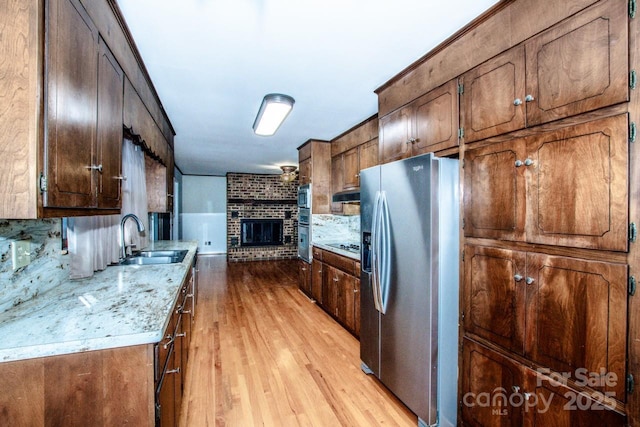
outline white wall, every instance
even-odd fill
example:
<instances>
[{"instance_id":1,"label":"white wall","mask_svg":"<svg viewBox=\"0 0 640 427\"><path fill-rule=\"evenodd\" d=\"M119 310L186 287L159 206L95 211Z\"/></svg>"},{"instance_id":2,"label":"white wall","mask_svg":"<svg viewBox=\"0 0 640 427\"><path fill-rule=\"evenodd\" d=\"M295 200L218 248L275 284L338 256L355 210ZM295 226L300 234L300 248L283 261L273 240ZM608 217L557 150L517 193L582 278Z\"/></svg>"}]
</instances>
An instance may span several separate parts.
<instances>
[{"instance_id":1,"label":"white wall","mask_svg":"<svg viewBox=\"0 0 640 427\"><path fill-rule=\"evenodd\" d=\"M198 240L198 252L202 254L221 253L226 253L227 248L226 243L227 237L226 232L227 228L226 221L226 177L182 175L182 212L180 216L182 228L182 240Z\"/></svg>"}]
</instances>

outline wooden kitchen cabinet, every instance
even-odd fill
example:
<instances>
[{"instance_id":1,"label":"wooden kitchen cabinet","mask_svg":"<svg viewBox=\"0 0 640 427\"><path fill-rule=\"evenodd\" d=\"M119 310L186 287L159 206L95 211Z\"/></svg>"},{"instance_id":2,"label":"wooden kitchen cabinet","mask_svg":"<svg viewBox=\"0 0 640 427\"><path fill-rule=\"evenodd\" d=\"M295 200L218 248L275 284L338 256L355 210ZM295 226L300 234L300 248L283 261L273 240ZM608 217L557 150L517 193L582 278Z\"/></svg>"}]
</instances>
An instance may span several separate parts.
<instances>
[{"instance_id":1,"label":"wooden kitchen cabinet","mask_svg":"<svg viewBox=\"0 0 640 427\"><path fill-rule=\"evenodd\" d=\"M298 282L300 290L304 293L311 298L312 296L312 283L311 270L311 266L312 265L301 259L298 259Z\"/></svg>"},{"instance_id":2,"label":"wooden kitchen cabinet","mask_svg":"<svg viewBox=\"0 0 640 427\"><path fill-rule=\"evenodd\" d=\"M548 30L482 64L461 76L461 123L466 143L593 110L615 104L628 101L628 47L627 2L610 0L596 4L568 20L559 23Z\"/></svg>"},{"instance_id":3,"label":"wooden kitchen cabinet","mask_svg":"<svg viewBox=\"0 0 640 427\"><path fill-rule=\"evenodd\" d=\"M552 378L524 366L512 359L466 338L463 341L464 362L461 375L462 391L462 425L479 426L520 426L524 425L541 426L559 425L580 427L585 426L624 426L627 418L613 409L619 409L614 401L602 395L590 396L570 386L569 381L561 380L557 376Z\"/></svg>"},{"instance_id":4,"label":"wooden kitchen cabinet","mask_svg":"<svg viewBox=\"0 0 640 427\"><path fill-rule=\"evenodd\" d=\"M324 283L323 279L324 275L322 259L322 251L316 247L312 248L313 253L312 266L312 277L311 284L312 282L311 294L313 299L321 306L324 304L323 295Z\"/></svg>"},{"instance_id":5,"label":"wooden kitchen cabinet","mask_svg":"<svg viewBox=\"0 0 640 427\"><path fill-rule=\"evenodd\" d=\"M619 251L626 251L628 246L628 130L627 115L621 115L563 128L539 135L500 142L465 152L465 163L464 226L465 236L508 239L555 245Z\"/></svg>"},{"instance_id":6,"label":"wooden kitchen cabinet","mask_svg":"<svg viewBox=\"0 0 640 427\"><path fill-rule=\"evenodd\" d=\"M438 151L457 146L458 142L458 103L457 84L456 80L451 80L445 84L425 94L403 107L380 118L380 151L379 155L380 163L386 163L430 152Z\"/></svg>"},{"instance_id":7,"label":"wooden kitchen cabinet","mask_svg":"<svg viewBox=\"0 0 640 427\"><path fill-rule=\"evenodd\" d=\"M46 77L48 94L47 104L45 152L46 190L43 195L43 206L58 208L93 208L120 209L120 189L124 74L81 3L76 0L54 0L49 3L49 23L47 37L48 64Z\"/></svg>"},{"instance_id":8,"label":"wooden kitchen cabinet","mask_svg":"<svg viewBox=\"0 0 640 427\"><path fill-rule=\"evenodd\" d=\"M358 338L360 327L360 281L359 277L360 263L353 259L324 250L314 248L314 257L319 257L313 261L318 263L318 276L314 275L314 282L317 278L322 284L321 290L322 294L321 299L315 299L321 306L325 310L348 330ZM314 290L317 285L314 283Z\"/></svg>"},{"instance_id":9,"label":"wooden kitchen cabinet","mask_svg":"<svg viewBox=\"0 0 640 427\"><path fill-rule=\"evenodd\" d=\"M579 367L598 374L601 370L613 374L619 379L626 378L625 356L626 358L627 269L626 265L486 247L466 245L465 252L464 328L467 332L488 340L506 349L522 355L531 360L556 372L574 372ZM598 391L610 394L622 402L625 398L625 381L617 381L614 386L594 387Z\"/></svg>"},{"instance_id":10,"label":"wooden kitchen cabinet","mask_svg":"<svg viewBox=\"0 0 640 427\"><path fill-rule=\"evenodd\" d=\"M298 148L299 152L299 173L300 185L311 184L312 203L311 205L312 213L317 214L330 214L331 196L331 148L328 141L314 140L309 140Z\"/></svg>"}]
</instances>

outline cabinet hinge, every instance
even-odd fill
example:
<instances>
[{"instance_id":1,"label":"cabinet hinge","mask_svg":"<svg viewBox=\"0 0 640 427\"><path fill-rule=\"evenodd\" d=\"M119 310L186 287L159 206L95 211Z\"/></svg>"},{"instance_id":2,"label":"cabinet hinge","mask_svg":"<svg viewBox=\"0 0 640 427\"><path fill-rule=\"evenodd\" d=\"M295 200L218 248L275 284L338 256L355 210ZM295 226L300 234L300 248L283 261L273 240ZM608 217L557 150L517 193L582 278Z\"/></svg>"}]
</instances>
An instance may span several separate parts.
<instances>
[{"instance_id":1,"label":"cabinet hinge","mask_svg":"<svg viewBox=\"0 0 640 427\"><path fill-rule=\"evenodd\" d=\"M464 136L464 130L462 127L458 129L458 138L463 138Z\"/></svg>"},{"instance_id":2,"label":"cabinet hinge","mask_svg":"<svg viewBox=\"0 0 640 427\"><path fill-rule=\"evenodd\" d=\"M636 291L636 280L634 276L630 276L628 282L628 293L630 296L634 296Z\"/></svg>"},{"instance_id":3,"label":"cabinet hinge","mask_svg":"<svg viewBox=\"0 0 640 427\"><path fill-rule=\"evenodd\" d=\"M632 222L629 227L629 241L631 242L635 242L637 237L637 228L636 224Z\"/></svg>"},{"instance_id":4,"label":"cabinet hinge","mask_svg":"<svg viewBox=\"0 0 640 427\"><path fill-rule=\"evenodd\" d=\"M637 130L635 122L631 122L629 126L629 141L630 143L634 143L636 139Z\"/></svg>"},{"instance_id":5,"label":"cabinet hinge","mask_svg":"<svg viewBox=\"0 0 640 427\"><path fill-rule=\"evenodd\" d=\"M465 227L465 221L463 218L462 223L462 229L466 228ZM464 259L464 251L463 253L463 261Z\"/></svg>"},{"instance_id":6,"label":"cabinet hinge","mask_svg":"<svg viewBox=\"0 0 640 427\"><path fill-rule=\"evenodd\" d=\"M629 80L629 85L630 89L635 89L636 87L637 81L637 77L635 69L630 71Z\"/></svg>"},{"instance_id":7,"label":"cabinet hinge","mask_svg":"<svg viewBox=\"0 0 640 427\"><path fill-rule=\"evenodd\" d=\"M464 84L460 83L458 85L458 94L463 94L464 92Z\"/></svg>"},{"instance_id":8,"label":"cabinet hinge","mask_svg":"<svg viewBox=\"0 0 640 427\"><path fill-rule=\"evenodd\" d=\"M628 10L629 16L631 19L635 18L636 12L636 0L629 0Z\"/></svg>"},{"instance_id":9,"label":"cabinet hinge","mask_svg":"<svg viewBox=\"0 0 640 427\"><path fill-rule=\"evenodd\" d=\"M632 394L633 393L635 384L634 383L634 378L632 374L628 374L626 380L627 392L628 394Z\"/></svg>"},{"instance_id":10,"label":"cabinet hinge","mask_svg":"<svg viewBox=\"0 0 640 427\"><path fill-rule=\"evenodd\" d=\"M42 192L46 192L48 189L47 177L42 173L40 174L39 183L40 191Z\"/></svg>"}]
</instances>

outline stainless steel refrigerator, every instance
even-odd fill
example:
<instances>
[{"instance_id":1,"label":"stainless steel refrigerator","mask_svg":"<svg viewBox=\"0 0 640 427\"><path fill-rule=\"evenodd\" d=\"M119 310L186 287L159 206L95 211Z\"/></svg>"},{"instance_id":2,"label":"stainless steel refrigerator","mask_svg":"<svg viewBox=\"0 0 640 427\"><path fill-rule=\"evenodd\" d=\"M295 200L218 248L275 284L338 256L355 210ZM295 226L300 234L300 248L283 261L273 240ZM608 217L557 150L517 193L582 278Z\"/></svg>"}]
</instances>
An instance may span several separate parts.
<instances>
[{"instance_id":1,"label":"stainless steel refrigerator","mask_svg":"<svg viewBox=\"0 0 640 427\"><path fill-rule=\"evenodd\" d=\"M441 158L428 154L361 170L361 328L360 337L362 370L374 375L418 416L418 425L455 426L457 409L459 278L459 173L457 160Z\"/></svg>"}]
</instances>

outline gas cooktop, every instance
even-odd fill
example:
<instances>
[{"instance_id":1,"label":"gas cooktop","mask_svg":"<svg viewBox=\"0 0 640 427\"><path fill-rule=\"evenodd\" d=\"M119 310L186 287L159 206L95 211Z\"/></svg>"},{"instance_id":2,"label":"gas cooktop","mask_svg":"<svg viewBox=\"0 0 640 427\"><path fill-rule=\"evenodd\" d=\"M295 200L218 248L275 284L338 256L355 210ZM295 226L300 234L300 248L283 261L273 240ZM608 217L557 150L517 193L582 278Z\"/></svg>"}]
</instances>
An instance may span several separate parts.
<instances>
[{"instance_id":1,"label":"gas cooktop","mask_svg":"<svg viewBox=\"0 0 640 427\"><path fill-rule=\"evenodd\" d=\"M360 251L360 246L359 244L349 243L331 243L329 244L325 244L328 246L343 250L354 253L359 253Z\"/></svg>"}]
</instances>

